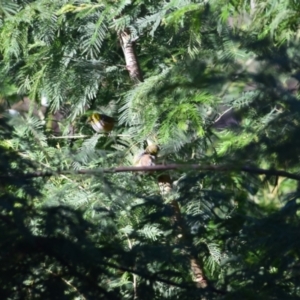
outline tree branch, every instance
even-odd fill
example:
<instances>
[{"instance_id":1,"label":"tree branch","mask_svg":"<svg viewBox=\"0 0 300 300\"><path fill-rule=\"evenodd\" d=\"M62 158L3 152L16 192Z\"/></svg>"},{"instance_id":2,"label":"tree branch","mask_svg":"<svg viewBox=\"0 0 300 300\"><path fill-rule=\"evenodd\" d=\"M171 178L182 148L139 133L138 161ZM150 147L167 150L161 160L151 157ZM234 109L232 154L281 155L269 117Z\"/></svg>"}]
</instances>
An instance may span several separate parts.
<instances>
[{"instance_id":1,"label":"tree branch","mask_svg":"<svg viewBox=\"0 0 300 300\"><path fill-rule=\"evenodd\" d=\"M62 174L85 175L94 175L106 173L115 173L138 172L151 172L156 171L179 170L183 171L192 170L206 171L219 172L244 172L252 174L266 175L273 176L278 176L287 178L295 180L300 180L300 175L294 173L290 173L282 170L270 169L264 169L253 167L248 166L244 166L238 167L230 165L211 165L189 164L170 164L166 165L159 165L143 167L124 166L111 168L99 169L68 170L48 171L44 172L42 171L38 171L30 173L16 173L0 174L0 178L14 178L19 177L24 178L47 177L54 176Z\"/></svg>"},{"instance_id":2,"label":"tree branch","mask_svg":"<svg viewBox=\"0 0 300 300\"><path fill-rule=\"evenodd\" d=\"M71 136L65 135L67 136L51 136L46 139L74 139L89 138L93 136L94 135L73 135L75 136L69 135ZM131 137L131 135L123 134L118 134L114 135L111 136L115 137ZM105 136L106 138L107 134L100 134L102 133L98 134L100 133L96 134L99 136Z\"/></svg>"}]
</instances>

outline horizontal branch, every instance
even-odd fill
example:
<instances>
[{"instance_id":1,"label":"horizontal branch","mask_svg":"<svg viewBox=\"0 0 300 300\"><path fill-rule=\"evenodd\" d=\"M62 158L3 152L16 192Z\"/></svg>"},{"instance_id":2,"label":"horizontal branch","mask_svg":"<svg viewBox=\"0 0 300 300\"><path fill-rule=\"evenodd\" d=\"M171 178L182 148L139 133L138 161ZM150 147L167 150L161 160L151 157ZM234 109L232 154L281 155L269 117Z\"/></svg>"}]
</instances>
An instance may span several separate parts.
<instances>
[{"instance_id":1,"label":"horizontal branch","mask_svg":"<svg viewBox=\"0 0 300 300\"><path fill-rule=\"evenodd\" d=\"M224 172L244 172L254 174L274 176L283 177L295 180L300 180L300 175L280 170L272 169L264 169L247 166L237 167L230 165L211 165L187 164L169 164L165 165L159 165L144 167L124 166L112 168L98 169L67 170L49 171L44 172L40 171L29 173L16 173L4 175L5 174L0 174L0 178L13 178L17 177L26 178L45 177L56 176L62 174L70 174L77 175L75 174L86 175L94 175L106 173L114 173L137 172L148 172L159 171L178 170L182 171L195 170L201 171Z\"/></svg>"},{"instance_id":2,"label":"horizontal branch","mask_svg":"<svg viewBox=\"0 0 300 300\"><path fill-rule=\"evenodd\" d=\"M71 136L73 135L69 135L65 136L51 136L46 139L74 139L89 138L93 136L94 135L77 135ZM112 137L131 137L131 135L121 134L115 134L117 135L112 135ZM107 134L96 134L99 136L105 136L106 138Z\"/></svg>"}]
</instances>

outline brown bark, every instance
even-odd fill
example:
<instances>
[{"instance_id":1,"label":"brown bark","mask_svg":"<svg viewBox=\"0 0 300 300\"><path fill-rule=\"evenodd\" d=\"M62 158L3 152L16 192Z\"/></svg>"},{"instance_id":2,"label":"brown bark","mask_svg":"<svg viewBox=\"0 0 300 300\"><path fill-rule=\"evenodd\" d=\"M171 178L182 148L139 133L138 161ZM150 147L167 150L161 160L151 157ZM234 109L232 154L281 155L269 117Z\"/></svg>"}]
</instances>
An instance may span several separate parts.
<instances>
[{"instance_id":1,"label":"brown bark","mask_svg":"<svg viewBox=\"0 0 300 300\"><path fill-rule=\"evenodd\" d=\"M130 34L125 31L123 31L119 33L119 39L124 55L126 63L126 67L129 73L131 79L136 83L142 82L143 81L143 77L139 64L135 49L135 42L131 40Z\"/></svg>"},{"instance_id":2,"label":"brown bark","mask_svg":"<svg viewBox=\"0 0 300 300\"><path fill-rule=\"evenodd\" d=\"M189 249L193 242L189 235L188 230L184 221L182 217L179 205L177 201L173 200L170 204L173 210L173 216L172 221L176 224L180 238L186 245L187 249ZM197 257L192 253L188 250L187 250L190 262L190 267L195 280L197 288L207 288L208 284L206 278L204 274L203 268Z\"/></svg>"}]
</instances>

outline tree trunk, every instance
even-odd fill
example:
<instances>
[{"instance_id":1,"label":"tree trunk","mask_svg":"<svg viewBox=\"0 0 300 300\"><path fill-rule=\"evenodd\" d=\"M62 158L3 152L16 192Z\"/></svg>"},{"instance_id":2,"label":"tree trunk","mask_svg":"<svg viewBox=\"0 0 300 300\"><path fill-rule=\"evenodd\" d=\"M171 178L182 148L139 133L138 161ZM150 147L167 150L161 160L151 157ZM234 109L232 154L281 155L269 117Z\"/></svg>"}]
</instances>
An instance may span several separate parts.
<instances>
[{"instance_id":1,"label":"tree trunk","mask_svg":"<svg viewBox=\"0 0 300 300\"><path fill-rule=\"evenodd\" d=\"M142 82L143 80L142 72L141 71L137 57L135 49L135 42L131 40L130 34L125 31L123 31L119 33L119 39L124 55L126 63L126 67L129 72L130 78L136 83Z\"/></svg>"},{"instance_id":2,"label":"tree trunk","mask_svg":"<svg viewBox=\"0 0 300 300\"><path fill-rule=\"evenodd\" d=\"M126 63L126 67L129 73L131 79L136 83L143 82L143 77L141 69L138 60L135 49L135 43L131 40L130 33L123 31L119 33L119 39L124 55ZM192 242L188 237L186 226L183 219L182 220L180 209L177 201L173 200L170 204L173 209L173 214L172 221L177 225L178 233L181 237L186 243L189 249ZM192 254L188 253L190 260L190 267L196 282L196 286L199 288L207 288L207 281L205 277L203 269L197 258ZM158 182L162 195L166 195L172 191L172 180L168 174L158 176Z\"/></svg>"},{"instance_id":3,"label":"tree trunk","mask_svg":"<svg viewBox=\"0 0 300 300\"><path fill-rule=\"evenodd\" d=\"M172 220L177 226L178 232L181 240L186 244L187 248L188 249L189 249L193 242L189 234L188 229L182 217L179 205L177 201L173 200L170 204L173 210L173 216ZM200 263L198 259L191 251L187 250L190 261L190 265L192 273L193 273L194 279L198 288L205 288L208 286L207 281L204 274L203 268Z\"/></svg>"}]
</instances>

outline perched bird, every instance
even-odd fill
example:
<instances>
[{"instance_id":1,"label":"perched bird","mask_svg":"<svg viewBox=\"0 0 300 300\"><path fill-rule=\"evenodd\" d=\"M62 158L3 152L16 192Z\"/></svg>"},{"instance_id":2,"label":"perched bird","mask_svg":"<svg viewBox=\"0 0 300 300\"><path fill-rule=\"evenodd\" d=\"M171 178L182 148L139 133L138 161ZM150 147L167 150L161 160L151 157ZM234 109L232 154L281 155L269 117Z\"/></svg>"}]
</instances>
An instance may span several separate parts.
<instances>
[{"instance_id":1,"label":"perched bird","mask_svg":"<svg viewBox=\"0 0 300 300\"><path fill-rule=\"evenodd\" d=\"M145 150L139 155L135 161L135 166L151 166L155 165L156 156L157 156L159 149L158 145L153 142L149 139L147 139L147 146Z\"/></svg>"},{"instance_id":2,"label":"perched bird","mask_svg":"<svg viewBox=\"0 0 300 300\"><path fill-rule=\"evenodd\" d=\"M160 150L158 144L149 139L147 139L147 145L144 151L139 155L135 161L135 166L140 167L155 166L156 164L156 160L159 150ZM162 195L166 195L172 191L172 181L171 176L167 173L163 173L165 174L159 174L157 178L160 191ZM155 172L156 171L152 171L146 173L150 174ZM140 173L145 174L146 172L141 171Z\"/></svg>"},{"instance_id":3,"label":"perched bird","mask_svg":"<svg viewBox=\"0 0 300 300\"><path fill-rule=\"evenodd\" d=\"M114 118L110 117L106 115L97 113L94 113L89 116L88 121L91 125L94 130L98 133L99 132L105 132L107 133L113 130L115 122Z\"/></svg>"},{"instance_id":4,"label":"perched bird","mask_svg":"<svg viewBox=\"0 0 300 300\"><path fill-rule=\"evenodd\" d=\"M148 154L144 152L138 156L138 157L135 163L135 166L139 167L146 166L154 166L155 164L155 159L156 157L152 155Z\"/></svg>"},{"instance_id":5,"label":"perched bird","mask_svg":"<svg viewBox=\"0 0 300 300\"><path fill-rule=\"evenodd\" d=\"M149 139L147 139L147 146L144 152L151 155L156 156L157 156L157 155L159 151L159 146L151 140Z\"/></svg>"}]
</instances>

